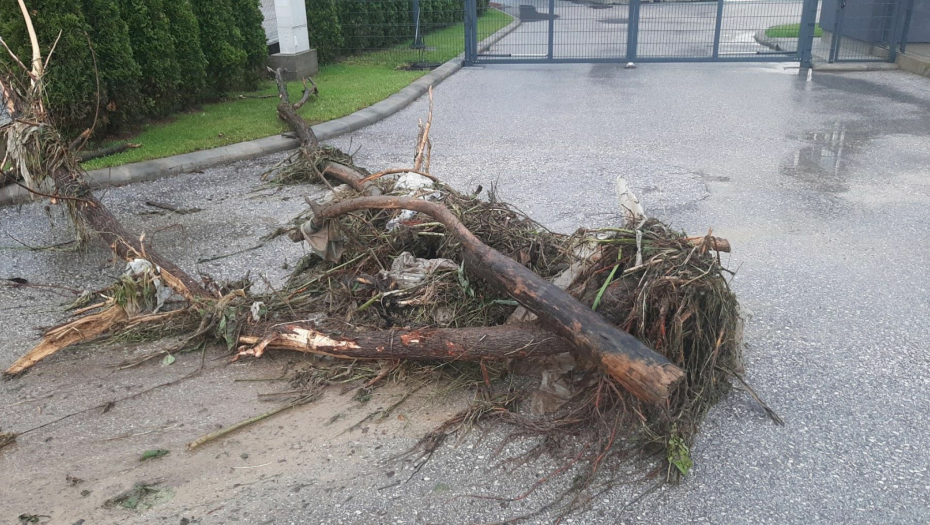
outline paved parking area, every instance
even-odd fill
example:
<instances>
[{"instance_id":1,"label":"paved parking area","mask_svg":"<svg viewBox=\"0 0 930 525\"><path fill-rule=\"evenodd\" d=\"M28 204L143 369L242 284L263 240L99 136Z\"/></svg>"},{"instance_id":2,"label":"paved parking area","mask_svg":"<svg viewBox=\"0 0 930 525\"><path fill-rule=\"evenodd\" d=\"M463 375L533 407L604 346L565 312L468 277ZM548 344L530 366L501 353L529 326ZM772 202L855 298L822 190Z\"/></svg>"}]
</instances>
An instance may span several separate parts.
<instances>
[{"instance_id":1,"label":"paved parking area","mask_svg":"<svg viewBox=\"0 0 930 525\"><path fill-rule=\"evenodd\" d=\"M681 485L665 487L627 507L648 486L620 487L594 501L590 512L571 517L573 523L664 523L702 521L717 523L924 523L929 521L930 463L926 453L930 443L930 244L930 86L927 79L898 72L799 75L790 65L644 65L630 71L614 65L467 67L435 89L432 173L464 190L495 185L499 194L548 226L562 231L617 222L613 180L625 176L652 214L692 233L712 229L733 243L734 289L753 316L748 325L747 379L788 424L776 428L745 394L734 392L711 411L694 448L695 470ZM390 475L407 476L390 458L414 442L418 423L452 408L423 400L403 421L330 439L325 414L310 406L289 419L260 426L208 451L185 453L182 445L219 423L227 424L262 409L253 396L264 384L230 382L232 377L271 377L282 362L268 360L255 368L227 367L181 389L27 438L13 452L0 454L0 467L31 495L0 486L0 511L4 520L49 503L61 518L114 517L120 522L175 523L181 516L202 518L202 523L469 523L507 520L550 500L558 484L510 506L462 497L474 493L519 495L553 467L541 463L507 473L488 459L499 435L443 449L408 483L388 488ZM298 210L303 188L250 194L268 159L109 192L106 201L138 227L161 227L159 245L193 271L197 259L239 249ZM173 371L155 367L117 374L104 370L105 352L77 351L51 361L44 370L0 386L0 428L16 430L76 406L92 405L111 389L133 388ZM423 99L387 120L335 141L372 169L410 164L418 119L427 113ZM108 279L105 248L96 246L84 257L0 250L0 272L54 284L94 283ZM100 510L95 497L156 474L175 486L176 498L141 514ZM5 366L32 340L21 328L55 319L21 292L3 294L2 321L3 339L14 343L0 355ZM299 248L284 242L218 262L207 269L223 276L270 267L300 254ZM59 239L63 232L27 237L44 215L40 205L0 209L0 229L34 245ZM207 209L193 215L152 218L136 214L146 189ZM65 471L89 480L90 498L66 499ZM159 463L137 467L137 452L157 446L174 450ZM172 428L168 433L106 441L155 423ZM65 450L94 450L93 458L57 456ZM231 229L234 241L227 247L215 232ZM68 392L47 402L41 397L57 390ZM178 362L193 367L193 355Z\"/></svg>"},{"instance_id":2,"label":"paved parking area","mask_svg":"<svg viewBox=\"0 0 930 525\"><path fill-rule=\"evenodd\" d=\"M501 195L552 227L568 232L579 225L602 225L615 220L614 177L624 175L652 213L688 231L703 232L709 227L735 244L729 265L738 272L733 284L742 301L754 314L748 328L747 370L750 381L788 423L776 428L742 395L734 394L711 412L695 449L696 470L689 479L611 520L668 523L702 520L718 523L916 523L929 521L930 461L923 452L930 443L930 265L930 98L928 79L897 72L797 75L797 70L782 64L768 66L668 65L625 70L617 66L501 66L465 70L438 87L433 128L434 173L465 188L496 181ZM404 155L382 153L408 151L416 132L415 117L425 111L422 104L337 143L361 145L362 162L375 165L403 161ZM611 517L618 501L608 499L597 505ZM595 513L581 521L600 523Z\"/></svg>"}]
</instances>

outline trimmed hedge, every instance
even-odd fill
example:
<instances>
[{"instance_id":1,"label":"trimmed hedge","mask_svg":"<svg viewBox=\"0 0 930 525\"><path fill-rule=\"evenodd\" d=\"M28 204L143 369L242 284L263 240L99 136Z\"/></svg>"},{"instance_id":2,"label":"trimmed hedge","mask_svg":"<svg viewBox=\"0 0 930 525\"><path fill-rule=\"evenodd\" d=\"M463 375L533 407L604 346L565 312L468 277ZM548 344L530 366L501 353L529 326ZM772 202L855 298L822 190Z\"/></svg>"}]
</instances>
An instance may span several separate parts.
<instances>
[{"instance_id":1,"label":"trimmed hedge","mask_svg":"<svg viewBox=\"0 0 930 525\"><path fill-rule=\"evenodd\" d=\"M92 123L97 92L93 58L85 36L89 29L84 18L80 0L44 0L40 2L30 2L29 6L40 45L47 50L52 46L61 30L61 36L55 49L46 79L48 90L48 104L54 111L53 117L58 125L67 132L80 131ZM17 2L8 0L0 3L0 31L8 45L28 67L31 60L31 49L22 16ZM11 60L4 50L1 56L9 68Z\"/></svg>"},{"instance_id":2,"label":"trimmed hedge","mask_svg":"<svg viewBox=\"0 0 930 525\"><path fill-rule=\"evenodd\" d=\"M43 53L47 54L60 29L63 33L50 62L46 79L49 110L65 134L79 133L91 125L99 108L96 136L101 137L127 124L149 117L161 117L204 101L219 98L230 90L255 89L263 76L267 53L259 0L27 0ZM19 6L15 0L2 0L0 4L0 34L21 60L28 64L31 50ZM5 53L0 53L0 62L5 67L13 67L12 61ZM94 61L100 84L99 106Z\"/></svg>"},{"instance_id":3,"label":"trimmed hedge","mask_svg":"<svg viewBox=\"0 0 930 525\"><path fill-rule=\"evenodd\" d=\"M138 114L142 108L142 99L141 86L142 72L140 67L133 56L128 26L122 17L118 0L84 0L83 5L84 14L88 27L88 34L93 46L102 89L100 104L100 120L97 125L104 129L116 128L125 123L130 116Z\"/></svg>"},{"instance_id":4,"label":"trimmed hedge","mask_svg":"<svg viewBox=\"0 0 930 525\"><path fill-rule=\"evenodd\" d=\"M318 61L322 64L334 62L338 57L339 50L343 49L345 44L343 37L343 31L334 0L305 0L305 5L307 12L308 32L310 47L318 50Z\"/></svg>"},{"instance_id":5,"label":"trimmed hedge","mask_svg":"<svg viewBox=\"0 0 930 525\"><path fill-rule=\"evenodd\" d=\"M241 36L243 48L246 54L246 59L241 80L240 89L246 89L251 90L257 88L261 80L267 77L265 69L268 55L267 40L266 35L262 26L263 18L260 8L260 0L233 0L233 9L236 20L236 26Z\"/></svg>"},{"instance_id":6,"label":"trimmed hedge","mask_svg":"<svg viewBox=\"0 0 930 525\"><path fill-rule=\"evenodd\" d=\"M164 116L180 107L180 98L178 88L181 83L181 75L175 48L175 40L171 33L171 28L164 10L163 0L122 0L121 11L128 25L133 54L142 71L143 115L154 116Z\"/></svg>"},{"instance_id":7,"label":"trimmed hedge","mask_svg":"<svg viewBox=\"0 0 930 525\"><path fill-rule=\"evenodd\" d=\"M211 95L218 96L235 87L243 74L248 54L243 47L243 41L235 22L231 0L191 0L199 23L204 53L207 58L207 70Z\"/></svg>"},{"instance_id":8,"label":"trimmed hedge","mask_svg":"<svg viewBox=\"0 0 930 525\"><path fill-rule=\"evenodd\" d=\"M236 90L255 89L263 77L267 54L259 0L27 0L44 53L48 52L60 29L63 33L51 61L47 78L49 107L60 128L67 134L80 132L90 126L99 107L97 137L116 131L119 127L146 117L161 117ZM311 48L317 48L320 64L331 63L345 56L414 41L416 25L411 0L305 0ZM462 21L464 0L420 0L420 34L425 34ZM0 33L11 48L26 63L32 54L16 0L0 0ZM486 11L489 0L477 0L479 14ZM100 84L99 106L94 64L94 55ZM0 63L10 67L11 59L0 52Z\"/></svg>"},{"instance_id":9,"label":"trimmed hedge","mask_svg":"<svg viewBox=\"0 0 930 525\"><path fill-rule=\"evenodd\" d=\"M169 0L163 5L175 43L175 55L182 66L180 73L177 98L180 105L186 107L197 102L204 94L207 83L207 61L203 51L198 20L194 14L192 5L189 0Z\"/></svg>"},{"instance_id":10,"label":"trimmed hedge","mask_svg":"<svg viewBox=\"0 0 930 525\"><path fill-rule=\"evenodd\" d=\"M317 49L320 64L332 63L343 57L392 46L402 42L413 42L416 32L416 22L411 0L306 0L306 5L311 47ZM420 12L420 33L423 35L462 21L464 14L464 0L419 0ZM480 16L488 9L489 0L477 0L477 9Z\"/></svg>"}]
</instances>

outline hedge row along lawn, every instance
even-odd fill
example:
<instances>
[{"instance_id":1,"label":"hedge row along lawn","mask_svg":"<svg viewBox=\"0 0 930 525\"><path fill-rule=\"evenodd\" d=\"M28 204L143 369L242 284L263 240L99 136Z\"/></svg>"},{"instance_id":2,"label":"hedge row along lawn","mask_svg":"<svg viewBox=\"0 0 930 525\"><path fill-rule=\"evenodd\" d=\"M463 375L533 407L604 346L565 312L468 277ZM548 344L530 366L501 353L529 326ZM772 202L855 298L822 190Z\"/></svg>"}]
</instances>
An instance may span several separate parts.
<instances>
[{"instance_id":1,"label":"hedge row along lawn","mask_svg":"<svg viewBox=\"0 0 930 525\"><path fill-rule=\"evenodd\" d=\"M765 31L765 36L772 38L799 38L800 26L799 22L794 24L790 24L778 25L770 27ZM820 37L823 35L823 31L819 24L815 26L815 37Z\"/></svg>"},{"instance_id":2,"label":"hedge row along lawn","mask_svg":"<svg viewBox=\"0 0 930 525\"><path fill-rule=\"evenodd\" d=\"M245 96L275 95L277 91L273 83L269 80L260 91L231 95L227 101L205 105L198 111L177 114L167 121L147 124L139 134L130 138L105 142L101 147L124 141L139 143L142 147L108 157L91 160L82 166L88 170L171 156L274 135L285 131L286 127L276 116L277 97L265 98L239 98ZM300 109L300 114L310 123L319 123L338 118L371 105L398 91L427 72L400 70L403 65L417 60L416 51L409 50L409 44L401 44L392 49L374 52L335 64L321 67L314 79L319 88L320 95ZM436 48L428 53L428 60L443 62L457 56L464 48L464 25L459 23L425 36L427 46ZM490 9L479 18L479 35L490 35L512 22L512 17L500 11ZM302 90L301 82L292 82L289 87L291 100L298 100Z\"/></svg>"}]
</instances>

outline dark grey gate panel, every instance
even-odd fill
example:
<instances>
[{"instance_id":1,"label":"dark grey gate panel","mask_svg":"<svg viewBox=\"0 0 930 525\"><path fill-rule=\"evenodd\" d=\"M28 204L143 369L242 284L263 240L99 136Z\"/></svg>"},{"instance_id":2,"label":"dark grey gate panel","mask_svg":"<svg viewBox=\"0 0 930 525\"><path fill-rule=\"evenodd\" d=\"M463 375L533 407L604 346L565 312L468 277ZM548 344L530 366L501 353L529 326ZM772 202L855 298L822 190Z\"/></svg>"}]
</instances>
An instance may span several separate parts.
<instances>
[{"instance_id":1,"label":"dark grey gate panel","mask_svg":"<svg viewBox=\"0 0 930 525\"><path fill-rule=\"evenodd\" d=\"M823 35L815 44L815 53L818 57L830 62L851 61L893 61L896 50L896 43L900 40L903 29L907 0L823 0L820 18L820 24L823 29Z\"/></svg>"},{"instance_id":2,"label":"dark grey gate panel","mask_svg":"<svg viewBox=\"0 0 930 525\"><path fill-rule=\"evenodd\" d=\"M824 25L824 35L815 27L820 0L727 0L705 1L673 0L667 1L621 0L503 0L492 5L519 20L519 26L507 36L484 49L465 50L467 63L589 62L784 61L793 60L809 65L812 54L831 54L835 60L863 54L845 43L833 46L829 30ZM904 22L898 4L909 0L823 0L843 3L844 9L834 8L836 16L831 20L824 11L820 16L822 23L838 20L841 27L846 19L859 31L861 26L869 42L884 42L893 54L893 43ZM466 0L466 10L470 9L475 0ZM478 35L471 41L480 42L485 35ZM874 59L890 59L887 54Z\"/></svg>"}]
</instances>

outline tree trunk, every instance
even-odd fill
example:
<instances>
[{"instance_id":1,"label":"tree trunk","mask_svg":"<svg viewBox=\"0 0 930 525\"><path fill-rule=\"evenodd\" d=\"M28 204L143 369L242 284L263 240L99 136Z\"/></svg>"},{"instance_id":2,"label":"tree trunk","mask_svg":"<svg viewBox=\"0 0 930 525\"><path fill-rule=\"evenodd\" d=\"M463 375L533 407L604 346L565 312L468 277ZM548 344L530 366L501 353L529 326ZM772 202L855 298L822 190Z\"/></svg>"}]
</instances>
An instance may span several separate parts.
<instances>
[{"instance_id":1,"label":"tree trunk","mask_svg":"<svg viewBox=\"0 0 930 525\"><path fill-rule=\"evenodd\" d=\"M79 174L70 172L63 168L59 168L52 173L58 194L75 199L74 205L88 226L123 259L130 259L140 257L148 260L159 267L166 284L189 300L195 297L209 297L209 294L198 281L189 276L174 264L161 256L149 247L143 245L140 236L128 232L121 224L91 192L83 177Z\"/></svg>"},{"instance_id":2,"label":"tree trunk","mask_svg":"<svg viewBox=\"0 0 930 525\"><path fill-rule=\"evenodd\" d=\"M287 123L290 128L295 132L302 146L314 149L319 148L319 143L317 138L309 125L303 118L298 115L294 106L290 101L287 90L286 83L283 78L281 69L273 70L279 93L279 103L277 107L278 116Z\"/></svg>"},{"instance_id":3,"label":"tree trunk","mask_svg":"<svg viewBox=\"0 0 930 525\"><path fill-rule=\"evenodd\" d=\"M684 377L683 371L665 358L651 350L635 338L610 324L599 315L561 290L518 263L486 245L470 232L448 208L432 202L408 197L363 197L337 203L321 209L311 223L312 228L321 228L325 220L331 220L350 212L365 209L406 209L424 213L445 225L452 235L462 243L466 267L473 273L512 297L542 320L543 325L572 342L576 348L583 351L633 394L648 402L658 403L667 399L675 387Z\"/></svg>"},{"instance_id":4,"label":"tree trunk","mask_svg":"<svg viewBox=\"0 0 930 525\"><path fill-rule=\"evenodd\" d=\"M296 322L278 326L261 336L241 336L238 342L252 347L241 346L239 355L261 356L267 349L296 351L347 359L386 359L475 361L485 359L496 360L554 355L571 351L573 347L569 342L541 327L532 324L472 328L352 331L348 332L328 333L317 330L311 323Z\"/></svg>"}]
</instances>

